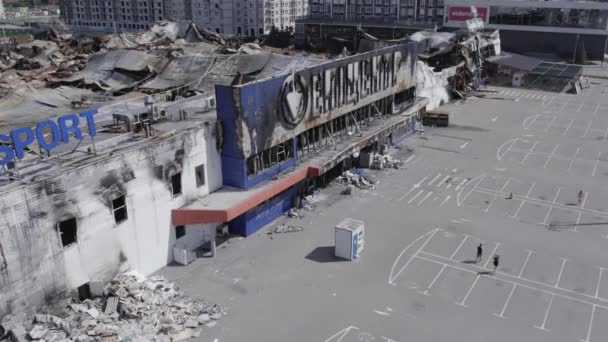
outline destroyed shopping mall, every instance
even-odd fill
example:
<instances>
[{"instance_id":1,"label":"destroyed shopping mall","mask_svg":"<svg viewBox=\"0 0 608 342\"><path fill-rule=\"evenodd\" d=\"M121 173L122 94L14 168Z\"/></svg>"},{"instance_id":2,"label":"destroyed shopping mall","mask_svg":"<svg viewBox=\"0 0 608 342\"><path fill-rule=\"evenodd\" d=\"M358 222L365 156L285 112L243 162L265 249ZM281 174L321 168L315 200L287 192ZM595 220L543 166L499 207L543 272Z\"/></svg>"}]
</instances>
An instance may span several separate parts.
<instances>
[{"instance_id":1,"label":"destroyed shopping mall","mask_svg":"<svg viewBox=\"0 0 608 342\"><path fill-rule=\"evenodd\" d=\"M187 298L170 282L152 274L169 264L187 265L200 256L215 256L223 251L215 245L227 235L248 237L311 197L310 189L326 184L337 177L344 186L364 191L374 189L374 181L350 168L399 169L403 161L386 153L386 146L397 146L414 134L425 111L476 92L485 79L486 59L502 54L497 30L460 30L451 33L423 31L388 41L361 32L349 53L335 56L328 52L311 52L267 46L263 41L246 43L237 37L226 37L189 23L166 21L143 33L126 33L83 38L52 30L39 38L4 46L0 54L0 110L2 133L0 187L3 224L0 233L0 335L14 340L79 341L175 341L197 336L230 311L221 303L206 303L207 298ZM283 225L274 233L299 232L302 227Z\"/></svg>"}]
</instances>

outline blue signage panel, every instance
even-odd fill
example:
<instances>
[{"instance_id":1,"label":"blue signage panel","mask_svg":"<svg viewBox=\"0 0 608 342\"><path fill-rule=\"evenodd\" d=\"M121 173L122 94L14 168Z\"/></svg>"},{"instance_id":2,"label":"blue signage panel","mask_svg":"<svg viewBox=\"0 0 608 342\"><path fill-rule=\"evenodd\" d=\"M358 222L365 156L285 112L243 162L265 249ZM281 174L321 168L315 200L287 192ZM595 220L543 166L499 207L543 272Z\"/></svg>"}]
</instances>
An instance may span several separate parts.
<instances>
[{"instance_id":1,"label":"blue signage panel","mask_svg":"<svg viewBox=\"0 0 608 342\"><path fill-rule=\"evenodd\" d=\"M12 130L9 135L0 134L0 166L6 165L16 159L23 159L25 155L25 148L36 141L43 150L50 151L58 146L60 142L68 143L70 139L70 132L78 140L83 140L83 133L79 127L81 120L86 120L88 129L88 135L92 137L96 136L96 129L94 119L97 110L94 109L77 114L69 114L59 117L57 121L47 120L38 123L35 128L23 127ZM50 133L45 136L45 131Z\"/></svg>"}]
</instances>

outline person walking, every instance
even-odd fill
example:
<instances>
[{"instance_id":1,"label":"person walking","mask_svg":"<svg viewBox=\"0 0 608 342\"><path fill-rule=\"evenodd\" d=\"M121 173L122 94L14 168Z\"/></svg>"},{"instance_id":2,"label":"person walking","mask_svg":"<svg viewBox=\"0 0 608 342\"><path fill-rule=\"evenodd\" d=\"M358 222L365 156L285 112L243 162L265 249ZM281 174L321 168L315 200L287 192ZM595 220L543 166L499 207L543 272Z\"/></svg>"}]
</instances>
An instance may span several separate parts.
<instances>
[{"instance_id":1,"label":"person walking","mask_svg":"<svg viewBox=\"0 0 608 342\"><path fill-rule=\"evenodd\" d=\"M499 265L499 255L494 255L493 262L494 270L493 272L495 273L497 268Z\"/></svg>"},{"instance_id":2,"label":"person walking","mask_svg":"<svg viewBox=\"0 0 608 342\"><path fill-rule=\"evenodd\" d=\"M482 257L483 250L482 243L480 243L477 247L476 259L476 263L480 261L481 261Z\"/></svg>"}]
</instances>

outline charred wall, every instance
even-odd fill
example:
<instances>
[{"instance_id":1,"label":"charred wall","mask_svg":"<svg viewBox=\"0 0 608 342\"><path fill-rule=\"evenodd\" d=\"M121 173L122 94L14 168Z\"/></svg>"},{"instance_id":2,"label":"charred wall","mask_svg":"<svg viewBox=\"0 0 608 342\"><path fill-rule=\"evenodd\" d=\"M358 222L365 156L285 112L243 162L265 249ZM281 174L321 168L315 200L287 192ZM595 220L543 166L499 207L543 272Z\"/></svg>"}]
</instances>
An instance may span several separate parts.
<instances>
[{"instance_id":1,"label":"charred wall","mask_svg":"<svg viewBox=\"0 0 608 342\"><path fill-rule=\"evenodd\" d=\"M244 159L284 142L305 131L383 98L414 87L417 55L414 42L406 45L398 45L333 61L298 71L293 75L287 74L239 86L216 86L218 109L218 115L224 134L222 154L234 159Z\"/></svg>"},{"instance_id":2,"label":"charred wall","mask_svg":"<svg viewBox=\"0 0 608 342\"><path fill-rule=\"evenodd\" d=\"M221 187L221 172L219 155L215 145L214 125L204 125L172 136L157 137L98 156L93 162L70 169L58 176L46 178L39 176L29 183L0 195L1 224L0 229L0 320L9 321L17 315L28 314L51 305L77 287L88 282L106 282L123 268L133 268L145 274L153 272L173 260L170 252L175 241L170 220L171 210ZM57 223L68 218L76 218L76 242L65 247L56 228ZM121 195L126 196L127 220L116 224L111 201ZM170 177L181 172L182 193L177 196L171 192ZM205 165L206 183L197 187L195 167Z\"/></svg>"}]
</instances>

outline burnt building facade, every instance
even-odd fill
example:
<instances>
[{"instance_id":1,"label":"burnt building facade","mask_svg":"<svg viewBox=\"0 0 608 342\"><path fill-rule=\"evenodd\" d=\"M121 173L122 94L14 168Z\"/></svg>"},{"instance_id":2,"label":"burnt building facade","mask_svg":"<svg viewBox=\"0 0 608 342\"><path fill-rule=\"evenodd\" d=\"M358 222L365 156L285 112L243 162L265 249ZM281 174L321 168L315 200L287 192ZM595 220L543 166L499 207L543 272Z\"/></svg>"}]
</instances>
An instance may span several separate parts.
<instances>
[{"instance_id":1,"label":"burnt building facade","mask_svg":"<svg viewBox=\"0 0 608 342\"><path fill-rule=\"evenodd\" d=\"M185 250L192 249L215 237L215 227L191 226L177 232L170 219L170 208L178 208L221 187L221 164L215 141L215 118L194 117L189 120L171 119L155 124L154 133L127 131L120 122L113 124L111 119L104 128L103 114L96 114L97 127L94 141L85 136L76 149L76 141L58 146L50 159L26 154L25 160L13 161L9 170L5 169L0 178L0 207L2 211L0 236L0 325L9 326L11 321L24 322L21 315L33 314L42 307L52 306L60 299L72 294L85 298L102 290L104 285L122 270L135 269L144 274L149 274L173 261L174 248Z\"/></svg>"},{"instance_id":2,"label":"burnt building facade","mask_svg":"<svg viewBox=\"0 0 608 342\"><path fill-rule=\"evenodd\" d=\"M412 132L416 114L425 106L427 100L416 98L415 89L416 48L414 42L390 47L326 63L274 77L240 85L228 86L216 86L218 117L222 130L221 156L223 185L227 188L191 206L173 211L174 224L226 223L232 232L248 236L293 206L304 184L319 177L348 160L359 151L383 144L395 144Z\"/></svg>"}]
</instances>

